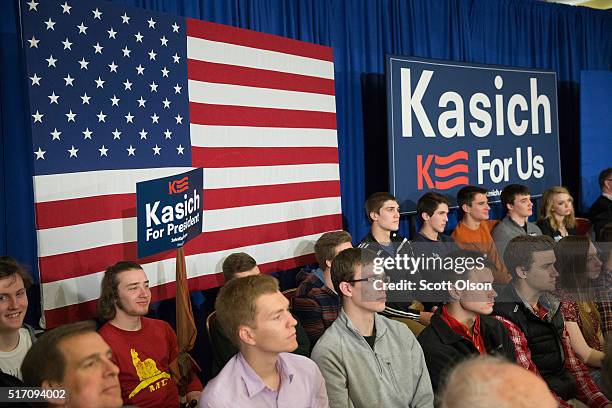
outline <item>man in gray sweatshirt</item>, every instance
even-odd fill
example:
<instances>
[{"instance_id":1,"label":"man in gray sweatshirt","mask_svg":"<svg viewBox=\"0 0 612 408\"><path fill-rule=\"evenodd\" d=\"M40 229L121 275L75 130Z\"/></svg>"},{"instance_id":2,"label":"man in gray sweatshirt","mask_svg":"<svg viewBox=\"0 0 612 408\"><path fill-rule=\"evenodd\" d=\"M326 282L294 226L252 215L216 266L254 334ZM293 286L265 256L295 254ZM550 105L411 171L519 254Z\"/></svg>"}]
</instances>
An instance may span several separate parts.
<instances>
[{"instance_id":1,"label":"man in gray sweatshirt","mask_svg":"<svg viewBox=\"0 0 612 408\"><path fill-rule=\"evenodd\" d=\"M533 204L531 200L530 192L527 186L518 184L510 184L503 189L500 197L502 204L507 211L506 217L495 226L492 234L499 256L503 257L506 247L511 239L517 236L524 235L534 236L543 234L540 228L534 223L528 222L528 218L533 214Z\"/></svg>"},{"instance_id":2,"label":"man in gray sweatshirt","mask_svg":"<svg viewBox=\"0 0 612 408\"><path fill-rule=\"evenodd\" d=\"M339 253L332 263L331 276L334 288L342 299L343 307L336 321L327 329L314 348L311 357L318 365L325 379L330 408L367 408L374 407L397 408L433 407L434 397L430 380L422 350L414 335L403 323L391 320L376 313L384 310L386 297L384 286L390 281L375 267L375 253L359 248L350 248Z\"/></svg>"}]
</instances>

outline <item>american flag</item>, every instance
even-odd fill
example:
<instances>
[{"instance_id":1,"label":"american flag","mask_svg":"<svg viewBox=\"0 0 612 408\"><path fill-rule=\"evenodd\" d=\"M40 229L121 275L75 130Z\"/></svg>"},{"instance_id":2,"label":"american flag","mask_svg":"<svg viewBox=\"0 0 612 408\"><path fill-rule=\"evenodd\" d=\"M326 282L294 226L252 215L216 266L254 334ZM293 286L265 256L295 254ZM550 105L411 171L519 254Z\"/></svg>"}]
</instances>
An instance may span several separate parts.
<instances>
[{"instance_id":1,"label":"american flag","mask_svg":"<svg viewBox=\"0 0 612 408\"><path fill-rule=\"evenodd\" d=\"M185 246L186 262L191 291L220 285L221 263L227 254L241 250L251 254L268 273L313 262L313 242L324 232L342 228L335 106L333 57L331 48L242 29L97 1L21 1L22 33L26 59L35 174L34 185L39 264L44 314L48 327L93 316L104 268L120 259L137 259L135 198L136 182L177 174L198 167L204 168L203 234ZM156 300L175 296L174 250L139 260L146 270Z\"/></svg>"}]
</instances>

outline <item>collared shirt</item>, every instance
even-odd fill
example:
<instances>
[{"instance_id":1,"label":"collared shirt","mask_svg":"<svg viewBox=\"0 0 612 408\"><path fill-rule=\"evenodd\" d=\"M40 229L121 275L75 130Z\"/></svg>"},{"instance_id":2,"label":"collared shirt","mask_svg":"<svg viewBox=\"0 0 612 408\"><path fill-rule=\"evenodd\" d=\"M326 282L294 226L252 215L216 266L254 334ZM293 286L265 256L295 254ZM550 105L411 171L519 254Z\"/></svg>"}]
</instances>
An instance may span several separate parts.
<instances>
[{"instance_id":1,"label":"collared shirt","mask_svg":"<svg viewBox=\"0 0 612 408\"><path fill-rule=\"evenodd\" d=\"M317 268L313 273L323 284L325 284L325 280L324 276L323 271L321 268Z\"/></svg>"},{"instance_id":2,"label":"collared shirt","mask_svg":"<svg viewBox=\"0 0 612 408\"><path fill-rule=\"evenodd\" d=\"M578 399L590 408L602 408L611 402L609 401L593 381L589 374L589 370L585 365L575 354L570 344L569 334L565 328L560 339L565 357L565 369L574 377L576 384L576 394ZM516 324L509 320L499 316L493 316L497 319L506 327L510 338L514 344L516 361L518 364L540 376L539 370L532 359L530 350L526 336ZM550 310L550 305L546 296L541 296L537 305L537 310L530 306L528 302L521 298L524 304L537 316L544 320L550 321L551 317ZM560 407L572 407L568 403L564 401L553 392L554 397L557 399ZM517 295L520 295L517 290Z\"/></svg>"},{"instance_id":3,"label":"collared shirt","mask_svg":"<svg viewBox=\"0 0 612 408\"><path fill-rule=\"evenodd\" d=\"M281 407L302 408L328 408L328 402L324 379L315 363L308 358L288 353L279 353L277 363L277 368L280 378L280 384L278 390L273 390L266 386L262 380L250 366L241 353L237 353L226 365L216 378L210 381L200 397L199 408L276 408Z\"/></svg>"},{"instance_id":4,"label":"collared shirt","mask_svg":"<svg viewBox=\"0 0 612 408\"><path fill-rule=\"evenodd\" d=\"M481 355L487 354L483 336L482 335L480 329L480 316L476 314L472 332L470 332L469 328L457 320L451 315L449 314L446 306L442 306L441 317L450 328L456 333L472 343Z\"/></svg>"}]
</instances>

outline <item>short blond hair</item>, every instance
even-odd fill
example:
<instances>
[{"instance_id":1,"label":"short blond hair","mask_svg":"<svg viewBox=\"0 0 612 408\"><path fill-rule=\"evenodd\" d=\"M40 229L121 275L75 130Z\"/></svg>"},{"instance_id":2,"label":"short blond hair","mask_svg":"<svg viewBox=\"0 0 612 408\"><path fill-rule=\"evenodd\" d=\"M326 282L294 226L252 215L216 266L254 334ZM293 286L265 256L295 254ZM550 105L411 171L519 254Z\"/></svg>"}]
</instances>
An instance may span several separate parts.
<instances>
[{"instance_id":1,"label":"short blond hair","mask_svg":"<svg viewBox=\"0 0 612 408\"><path fill-rule=\"evenodd\" d=\"M268 275L259 274L229 281L220 291L215 303L217 318L223 332L234 345L239 348L241 343L238 333L238 330L241 325L246 325L253 326L257 312L256 307L256 302L259 297L266 294L271 294L279 292L278 280Z\"/></svg>"}]
</instances>

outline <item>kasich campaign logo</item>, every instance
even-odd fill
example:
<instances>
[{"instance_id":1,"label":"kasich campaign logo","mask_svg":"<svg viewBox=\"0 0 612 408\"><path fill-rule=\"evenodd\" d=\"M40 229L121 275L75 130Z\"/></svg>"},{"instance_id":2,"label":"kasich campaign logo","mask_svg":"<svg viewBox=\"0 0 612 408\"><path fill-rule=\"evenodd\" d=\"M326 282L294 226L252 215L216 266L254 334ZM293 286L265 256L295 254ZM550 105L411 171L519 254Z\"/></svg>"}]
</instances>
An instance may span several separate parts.
<instances>
[{"instance_id":1,"label":"kasich campaign logo","mask_svg":"<svg viewBox=\"0 0 612 408\"><path fill-rule=\"evenodd\" d=\"M188 176L186 176L178 180L169 181L168 184L169 193L170 195L184 192L184 191L188 190L189 186L189 181Z\"/></svg>"},{"instance_id":2,"label":"kasich campaign logo","mask_svg":"<svg viewBox=\"0 0 612 408\"><path fill-rule=\"evenodd\" d=\"M456 186L469 184L469 180L468 176L469 170L467 162L468 160L468 152L461 150L450 154L446 156L442 156L435 154L417 155L417 186L418 190L428 189L447 190ZM432 167L433 169L433 179L432 176Z\"/></svg>"}]
</instances>

